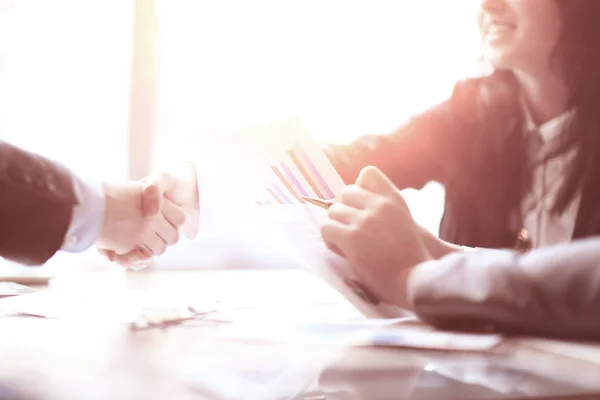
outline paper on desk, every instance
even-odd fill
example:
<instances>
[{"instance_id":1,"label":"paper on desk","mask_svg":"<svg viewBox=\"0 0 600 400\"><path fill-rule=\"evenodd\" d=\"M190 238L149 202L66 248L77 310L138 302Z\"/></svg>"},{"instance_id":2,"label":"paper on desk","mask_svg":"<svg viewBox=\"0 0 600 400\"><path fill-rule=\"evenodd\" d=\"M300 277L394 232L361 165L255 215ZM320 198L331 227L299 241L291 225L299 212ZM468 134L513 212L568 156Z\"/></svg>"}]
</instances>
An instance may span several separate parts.
<instances>
[{"instance_id":1,"label":"paper on desk","mask_svg":"<svg viewBox=\"0 0 600 400\"><path fill-rule=\"evenodd\" d=\"M467 334L419 329L409 325L415 320L409 317L393 319L367 319L360 321L337 322L331 323L273 323L259 324L235 323L223 329L215 339L220 340L230 340L248 342L280 343L306 345L347 346L399 347L451 351L490 351L502 341L501 335L483 335Z\"/></svg>"},{"instance_id":2,"label":"paper on desk","mask_svg":"<svg viewBox=\"0 0 600 400\"><path fill-rule=\"evenodd\" d=\"M390 347L401 347L450 351L490 351L502 342L502 336L497 334L472 334L438 331L427 331L412 329L391 328L372 332L366 339L363 345L371 346Z\"/></svg>"},{"instance_id":3,"label":"paper on desk","mask_svg":"<svg viewBox=\"0 0 600 400\"><path fill-rule=\"evenodd\" d=\"M135 310L130 307L118 307L105 305L101 306L97 302L93 302L79 297L75 298L50 291L43 291L0 301L0 310L4 313L27 315L48 318L71 319L97 319L117 321L123 322L131 320L135 315Z\"/></svg>"},{"instance_id":4,"label":"paper on desk","mask_svg":"<svg viewBox=\"0 0 600 400\"><path fill-rule=\"evenodd\" d=\"M131 292L119 295L114 293L101 297L70 294L52 290L48 290L0 300L0 314L14 314L27 315L48 318L87 320L129 323L138 319L142 313L156 315L167 313L173 314L186 312L191 305L199 312L216 310L218 304L214 301L206 301L202 303L186 304L178 300L149 295L144 293L137 293Z\"/></svg>"},{"instance_id":5,"label":"paper on desk","mask_svg":"<svg viewBox=\"0 0 600 400\"><path fill-rule=\"evenodd\" d=\"M364 319L359 321L355 320L350 321L301 323L285 322L264 322L259 324L246 322L234 323L222 329L217 336L216 340L231 340L249 342L286 343L327 345L350 345L363 341L367 334L383 326L400 323L406 319Z\"/></svg>"}]
</instances>

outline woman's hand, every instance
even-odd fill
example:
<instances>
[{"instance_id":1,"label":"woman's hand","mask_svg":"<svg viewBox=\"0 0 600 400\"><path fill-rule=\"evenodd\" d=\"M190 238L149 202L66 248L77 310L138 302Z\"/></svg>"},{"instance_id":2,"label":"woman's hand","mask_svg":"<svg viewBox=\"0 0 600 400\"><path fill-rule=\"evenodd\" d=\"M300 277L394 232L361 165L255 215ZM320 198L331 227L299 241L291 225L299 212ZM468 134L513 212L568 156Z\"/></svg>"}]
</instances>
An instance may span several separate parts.
<instances>
[{"instance_id":1,"label":"woman's hand","mask_svg":"<svg viewBox=\"0 0 600 400\"><path fill-rule=\"evenodd\" d=\"M409 308L406 296L406 284L412 268L431 257L423 241L421 228L415 223L400 192L381 171L373 167L366 167L361 172L355 184L346 187L341 193L339 202L330 207L328 212L329 218L322 228L323 239L329 248L346 258L359 281L382 301Z\"/></svg>"}]
</instances>

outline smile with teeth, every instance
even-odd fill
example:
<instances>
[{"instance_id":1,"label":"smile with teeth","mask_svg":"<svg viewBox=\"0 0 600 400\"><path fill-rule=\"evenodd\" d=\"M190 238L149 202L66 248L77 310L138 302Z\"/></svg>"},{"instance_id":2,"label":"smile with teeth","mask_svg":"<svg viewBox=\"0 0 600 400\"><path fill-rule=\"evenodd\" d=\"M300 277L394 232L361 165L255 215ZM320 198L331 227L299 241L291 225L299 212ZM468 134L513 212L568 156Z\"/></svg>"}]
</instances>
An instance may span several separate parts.
<instances>
[{"instance_id":1,"label":"smile with teeth","mask_svg":"<svg viewBox=\"0 0 600 400\"><path fill-rule=\"evenodd\" d=\"M486 41L491 44L496 43L505 39L509 34L515 30L515 26L507 24L497 23L493 23L488 26L486 30Z\"/></svg>"},{"instance_id":2,"label":"smile with teeth","mask_svg":"<svg viewBox=\"0 0 600 400\"><path fill-rule=\"evenodd\" d=\"M489 34L502 33L510 31L514 29L514 27L510 25L502 24L493 24L488 27L487 32Z\"/></svg>"}]
</instances>

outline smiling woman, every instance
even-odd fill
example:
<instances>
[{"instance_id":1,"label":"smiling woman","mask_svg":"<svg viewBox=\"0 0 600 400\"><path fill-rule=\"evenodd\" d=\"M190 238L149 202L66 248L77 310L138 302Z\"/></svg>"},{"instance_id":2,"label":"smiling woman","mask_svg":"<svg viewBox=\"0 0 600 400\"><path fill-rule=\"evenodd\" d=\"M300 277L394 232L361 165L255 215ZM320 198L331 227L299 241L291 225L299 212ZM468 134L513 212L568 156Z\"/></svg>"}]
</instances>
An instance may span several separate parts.
<instances>
[{"instance_id":1,"label":"smiling woman","mask_svg":"<svg viewBox=\"0 0 600 400\"><path fill-rule=\"evenodd\" d=\"M532 65L549 58L558 40L561 29L562 22L559 8L554 1L525 1L515 0L509 1L488 0L483 1L478 20L480 30L484 44L484 52L487 59L498 68L531 68L540 66Z\"/></svg>"}]
</instances>

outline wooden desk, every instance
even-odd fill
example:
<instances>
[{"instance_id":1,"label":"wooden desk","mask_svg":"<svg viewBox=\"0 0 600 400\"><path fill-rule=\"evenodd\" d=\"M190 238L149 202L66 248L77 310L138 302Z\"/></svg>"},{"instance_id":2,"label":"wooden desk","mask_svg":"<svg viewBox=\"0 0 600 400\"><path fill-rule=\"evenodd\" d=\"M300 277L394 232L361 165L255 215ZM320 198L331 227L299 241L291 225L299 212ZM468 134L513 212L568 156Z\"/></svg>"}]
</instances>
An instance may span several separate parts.
<instances>
[{"instance_id":1,"label":"wooden desk","mask_svg":"<svg viewBox=\"0 0 600 400\"><path fill-rule=\"evenodd\" d=\"M0 382L11 382L21 390L36 396L30 399L195 399L208 397L186 378L190 372L226 370L233 363L260 366L265 364L302 361L314 369L314 380L324 390L336 391L360 384L362 377L370 376L370 385L362 385L362 396L345 398L387 398L373 395L376 390L393 390L394 398L400 393L412 394L412 398L427 398L435 393L437 398L450 398L458 393L463 398L482 398L485 389L471 390L473 385L455 383L471 379L491 380L490 386L507 384L503 374L500 383L491 379L490 366L516 365L523 371L537 371L545 376L572 382L581 388L598 386L600 373L600 350L593 346L525 340L508 342L492 355L425 354L418 351L328 348L318 347L246 344L233 342L215 341L216 325L205 324L132 332L127 325L116 323L96 323L23 317L2 317L0 321ZM317 302L337 302L340 297L302 271L213 271L209 272L157 272L127 273L126 290L144 290L158 294L171 293L191 298L208 296L216 299L257 304L272 304L275 298L282 305L296 306L308 297ZM427 365L438 365L437 383L427 390ZM390 373L392 383L403 387L391 387L382 381L374 387L372 378L374 371L379 379ZM469 378L459 376L468 364L479 369L480 374L470 374ZM351 311L341 302L339 308L340 316ZM529 383L528 390L539 390L537 384ZM428 391L441 382L447 386ZM463 366L457 370L451 369L458 363ZM314 395L305 398L319 399Z\"/></svg>"}]
</instances>

